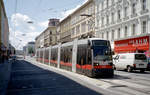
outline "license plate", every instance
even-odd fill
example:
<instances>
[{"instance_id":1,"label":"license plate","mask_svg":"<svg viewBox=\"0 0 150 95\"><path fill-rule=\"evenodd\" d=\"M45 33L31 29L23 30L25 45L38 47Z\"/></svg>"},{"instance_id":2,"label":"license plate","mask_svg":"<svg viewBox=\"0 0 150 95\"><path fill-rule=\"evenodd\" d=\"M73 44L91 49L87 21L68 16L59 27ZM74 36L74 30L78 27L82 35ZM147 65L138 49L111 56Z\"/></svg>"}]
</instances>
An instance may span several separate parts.
<instances>
[{"instance_id":1,"label":"license plate","mask_svg":"<svg viewBox=\"0 0 150 95\"><path fill-rule=\"evenodd\" d=\"M145 64L139 64L139 66L143 66Z\"/></svg>"}]
</instances>

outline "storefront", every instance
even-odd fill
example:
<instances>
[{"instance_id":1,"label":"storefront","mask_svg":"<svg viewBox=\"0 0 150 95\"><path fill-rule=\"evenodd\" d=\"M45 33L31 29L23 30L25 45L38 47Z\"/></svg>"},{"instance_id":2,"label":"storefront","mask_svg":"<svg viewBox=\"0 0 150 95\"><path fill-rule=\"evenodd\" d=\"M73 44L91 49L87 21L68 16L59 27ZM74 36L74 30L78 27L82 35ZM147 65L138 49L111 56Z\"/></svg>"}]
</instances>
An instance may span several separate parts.
<instances>
[{"instance_id":1,"label":"storefront","mask_svg":"<svg viewBox=\"0 0 150 95\"><path fill-rule=\"evenodd\" d=\"M149 45L150 41L150 34L146 34L148 35L139 36L132 38L122 39L114 41L114 52L117 53L134 53L132 52L145 53L149 58L150 56L150 43Z\"/></svg>"}]
</instances>

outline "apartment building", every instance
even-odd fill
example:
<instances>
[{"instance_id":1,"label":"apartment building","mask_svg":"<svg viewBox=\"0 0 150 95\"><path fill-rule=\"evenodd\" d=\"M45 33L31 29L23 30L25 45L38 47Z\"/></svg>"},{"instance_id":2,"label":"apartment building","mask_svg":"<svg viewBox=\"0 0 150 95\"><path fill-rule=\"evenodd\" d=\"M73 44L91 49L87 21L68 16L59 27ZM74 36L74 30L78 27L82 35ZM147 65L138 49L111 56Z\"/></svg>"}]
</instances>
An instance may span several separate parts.
<instances>
[{"instance_id":1,"label":"apartment building","mask_svg":"<svg viewBox=\"0 0 150 95\"><path fill-rule=\"evenodd\" d=\"M57 26L59 22L59 19L49 19L48 27L38 36L35 38L35 48L38 49L36 48L50 47L48 46L53 45L57 44Z\"/></svg>"},{"instance_id":2,"label":"apartment building","mask_svg":"<svg viewBox=\"0 0 150 95\"><path fill-rule=\"evenodd\" d=\"M63 43L70 41L71 41L71 16L70 15L68 16L64 19L58 24L58 29L61 31L59 32L60 38L60 42Z\"/></svg>"},{"instance_id":3,"label":"apartment building","mask_svg":"<svg viewBox=\"0 0 150 95\"><path fill-rule=\"evenodd\" d=\"M70 15L71 17L71 39L80 38L78 39L82 38L85 38L95 36L95 4L94 0L88 0L88 1L76 10Z\"/></svg>"},{"instance_id":4,"label":"apartment building","mask_svg":"<svg viewBox=\"0 0 150 95\"><path fill-rule=\"evenodd\" d=\"M110 40L112 44L112 48L114 44L114 41L131 38L136 38L137 36L148 35L150 32L150 5L150 0L102 0L98 2L95 3L97 3L95 7L96 11L96 17L95 21L96 23L96 27L98 28L96 32L96 36L101 38Z\"/></svg>"},{"instance_id":5,"label":"apartment building","mask_svg":"<svg viewBox=\"0 0 150 95\"><path fill-rule=\"evenodd\" d=\"M44 47L47 47L51 45L55 45L57 42L57 35L56 26L49 26L44 32Z\"/></svg>"},{"instance_id":6,"label":"apartment building","mask_svg":"<svg viewBox=\"0 0 150 95\"><path fill-rule=\"evenodd\" d=\"M35 38L35 49L42 48L44 47L44 33L43 31L40 35Z\"/></svg>"},{"instance_id":7,"label":"apartment building","mask_svg":"<svg viewBox=\"0 0 150 95\"><path fill-rule=\"evenodd\" d=\"M6 14L4 5L3 0L0 0L0 57L4 56L7 57L8 56L9 44L9 29L7 15Z\"/></svg>"}]
</instances>

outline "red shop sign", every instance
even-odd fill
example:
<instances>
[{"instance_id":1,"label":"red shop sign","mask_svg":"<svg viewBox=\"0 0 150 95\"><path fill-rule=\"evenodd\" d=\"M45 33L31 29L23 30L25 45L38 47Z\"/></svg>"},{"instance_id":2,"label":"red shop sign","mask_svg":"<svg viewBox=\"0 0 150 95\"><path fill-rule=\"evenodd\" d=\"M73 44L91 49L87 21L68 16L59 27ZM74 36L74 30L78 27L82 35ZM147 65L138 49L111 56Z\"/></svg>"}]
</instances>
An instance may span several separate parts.
<instances>
[{"instance_id":1,"label":"red shop sign","mask_svg":"<svg viewBox=\"0 0 150 95\"><path fill-rule=\"evenodd\" d=\"M137 50L145 50L143 51L149 50L149 36L143 36L145 37L141 37L128 39L116 41L114 42L115 46L114 44L115 47L114 48L115 52L119 52L117 53L122 52L133 52Z\"/></svg>"}]
</instances>

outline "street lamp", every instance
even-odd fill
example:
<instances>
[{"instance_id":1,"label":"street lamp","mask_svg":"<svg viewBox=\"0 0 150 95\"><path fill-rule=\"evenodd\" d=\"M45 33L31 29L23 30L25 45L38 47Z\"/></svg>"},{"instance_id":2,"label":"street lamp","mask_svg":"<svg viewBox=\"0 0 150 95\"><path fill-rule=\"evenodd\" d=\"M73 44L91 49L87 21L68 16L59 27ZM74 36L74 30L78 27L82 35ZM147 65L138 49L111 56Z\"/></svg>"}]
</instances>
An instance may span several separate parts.
<instances>
[{"instance_id":1,"label":"street lamp","mask_svg":"<svg viewBox=\"0 0 150 95\"><path fill-rule=\"evenodd\" d=\"M27 21L28 24L33 24L33 21Z\"/></svg>"},{"instance_id":2,"label":"street lamp","mask_svg":"<svg viewBox=\"0 0 150 95\"><path fill-rule=\"evenodd\" d=\"M92 15L86 14L81 14L80 16L92 17Z\"/></svg>"}]
</instances>

